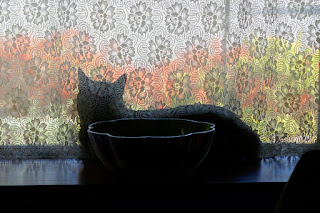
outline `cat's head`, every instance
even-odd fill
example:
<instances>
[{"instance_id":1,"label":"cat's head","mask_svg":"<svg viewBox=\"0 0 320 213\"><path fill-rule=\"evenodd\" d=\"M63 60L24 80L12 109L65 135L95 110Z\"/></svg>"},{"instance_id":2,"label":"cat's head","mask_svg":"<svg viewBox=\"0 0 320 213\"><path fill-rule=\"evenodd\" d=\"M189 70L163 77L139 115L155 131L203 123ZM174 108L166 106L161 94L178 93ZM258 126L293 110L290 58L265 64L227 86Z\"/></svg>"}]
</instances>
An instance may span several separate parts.
<instances>
[{"instance_id":1,"label":"cat's head","mask_svg":"<svg viewBox=\"0 0 320 213\"><path fill-rule=\"evenodd\" d=\"M79 91L77 99L78 106L78 110L81 121L82 120L87 124L101 120L109 120L118 118L126 109L125 104L123 100L123 96L127 78L126 74L124 74L118 78L115 82L112 83L103 81L97 81L90 79L79 67L78 71Z\"/></svg>"},{"instance_id":2,"label":"cat's head","mask_svg":"<svg viewBox=\"0 0 320 213\"><path fill-rule=\"evenodd\" d=\"M79 88L79 92L88 92L97 97L107 99L114 97L117 98L122 98L124 91L127 78L126 73L121 76L113 83L102 81L95 81L91 79L83 72L81 68L79 68L78 71Z\"/></svg>"}]
</instances>

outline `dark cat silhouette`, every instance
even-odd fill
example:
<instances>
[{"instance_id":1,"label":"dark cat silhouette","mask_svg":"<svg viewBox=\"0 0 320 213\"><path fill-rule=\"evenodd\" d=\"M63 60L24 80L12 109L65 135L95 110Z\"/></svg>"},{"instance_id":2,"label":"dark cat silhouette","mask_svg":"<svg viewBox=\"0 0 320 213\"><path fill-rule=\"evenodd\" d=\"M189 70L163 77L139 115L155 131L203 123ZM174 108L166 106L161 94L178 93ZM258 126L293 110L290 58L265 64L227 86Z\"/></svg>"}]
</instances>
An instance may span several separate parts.
<instances>
[{"instance_id":1,"label":"dark cat silhouette","mask_svg":"<svg viewBox=\"0 0 320 213\"><path fill-rule=\"evenodd\" d=\"M249 127L243 122L233 113L225 108L212 105L204 105L198 104L181 106L174 108L170 108L155 110L144 110L134 111L126 107L123 98L124 90L126 82L126 74L123 75L113 83L92 80L87 77L83 71L79 68L78 72L79 84L79 91L77 99L79 116L80 116L81 127L79 138L82 144L87 150L91 150L88 140L87 131L88 125L94 122L122 118L181 118L214 123L216 130L214 136L214 142L206 158L205 163L211 166L229 168L237 167L257 161L260 144L259 136Z\"/></svg>"}]
</instances>

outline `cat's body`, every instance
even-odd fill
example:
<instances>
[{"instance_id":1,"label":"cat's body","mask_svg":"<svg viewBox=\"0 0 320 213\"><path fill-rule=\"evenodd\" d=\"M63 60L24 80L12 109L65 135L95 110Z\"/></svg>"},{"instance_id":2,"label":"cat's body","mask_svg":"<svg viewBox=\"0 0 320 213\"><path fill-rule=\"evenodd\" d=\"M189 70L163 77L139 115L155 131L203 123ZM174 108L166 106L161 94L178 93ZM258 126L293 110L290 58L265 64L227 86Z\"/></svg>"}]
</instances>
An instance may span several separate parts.
<instances>
[{"instance_id":1,"label":"cat's body","mask_svg":"<svg viewBox=\"0 0 320 213\"><path fill-rule=\"evenodd\" d=\"M231 167L246 164L249 162L254 162L258 157L258 153L260 145L259 137L243 122L233 113L225 108L212 105L204 105L198 104L181 106L174 108L170 108L155 110L142 110L136 111L126 108L123 98L124 89L126 81L126 75L121 76L116 82L110 83L90 80L80 68L78 74L79 79L78 110L81 123L80 140L85 147L88 147L87 130L88 125L97 121L125 118L182 118L207 122L214 123L216 130L214 136L214 142L211 150L209 153L206 161L211 165L224 167L227 166Z\"/></svg>"}]
</instances>

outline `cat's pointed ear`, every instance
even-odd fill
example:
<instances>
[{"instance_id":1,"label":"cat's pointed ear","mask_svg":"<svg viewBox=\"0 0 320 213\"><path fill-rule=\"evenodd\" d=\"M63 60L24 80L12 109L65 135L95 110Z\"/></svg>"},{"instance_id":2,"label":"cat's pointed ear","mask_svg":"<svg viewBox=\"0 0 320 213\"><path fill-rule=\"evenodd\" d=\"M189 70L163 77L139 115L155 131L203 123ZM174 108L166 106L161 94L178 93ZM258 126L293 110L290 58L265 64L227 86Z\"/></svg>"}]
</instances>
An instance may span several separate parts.
<instances>
[{"instance_id":1,"label":"cat's pointed ear","mask_svg":"<svg viewBox=\"0 0 320 213\"><path fill-rule=\"evenodd\" d=\"M79 83L85 83L88 79L88 78L81 68L79 66L78 71L78 79Z\"/></svg>"},{"instance_id":2,"label":"cat's pointed ear","mask_svg":"<svg viewBox=\"0 0 320 213\"><path fill-rule=\"evenodd\" d=\"M123 95L124 93L127 77L127 76L128 75L124 74L118 78L113 84L115 87L114 94L113 94L118 100L122 100Z\"/></svg>"},{"instance_id":3,"label":"cat's pointed ear","mask_svg":"<svg viewBox=\"0 0 320 213\"><path fill-rule=\"evenodd\" d=\"M124 90L126 84L127 78L127 74L124 74L120 76L114 83L115 84L117 88Z\"/></svg>"}]
</instances>

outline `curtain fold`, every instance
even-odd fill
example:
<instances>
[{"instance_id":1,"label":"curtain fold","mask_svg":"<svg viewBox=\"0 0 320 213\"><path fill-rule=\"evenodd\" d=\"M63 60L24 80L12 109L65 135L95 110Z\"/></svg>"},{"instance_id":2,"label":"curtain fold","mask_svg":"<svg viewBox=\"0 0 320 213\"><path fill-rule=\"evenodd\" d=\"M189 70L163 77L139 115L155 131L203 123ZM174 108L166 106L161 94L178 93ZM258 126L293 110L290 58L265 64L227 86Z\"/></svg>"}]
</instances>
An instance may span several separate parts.
<instances>
[{"instance_id":1,"label":"curtain fold","mask_svg":"<svg viewBox=\"0 0 320 213\"><path fill-rule=\"evenodd\" d=\"M319 87L320 3L314 0L219 0L215 1L205 0L171 1L158 0L146 1L60 0L0 0L0 158L31 157L84 157L79 140L79 115L77 107L77 96L79 89L78 68L82 69L91 80L114 83L123 74L128 74L123 100L128 108L133 110L171 108L187 104L211 104L225 107L234 112L258 133L265 146L264 155L295 154L302 150L317 147ZM89 90L101 92L95 85L89 85Z\"/></svg>"}]
</instances>

